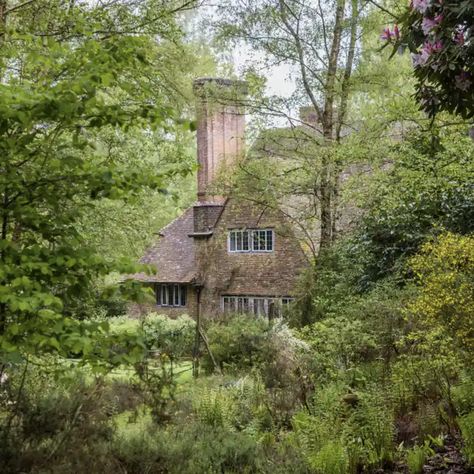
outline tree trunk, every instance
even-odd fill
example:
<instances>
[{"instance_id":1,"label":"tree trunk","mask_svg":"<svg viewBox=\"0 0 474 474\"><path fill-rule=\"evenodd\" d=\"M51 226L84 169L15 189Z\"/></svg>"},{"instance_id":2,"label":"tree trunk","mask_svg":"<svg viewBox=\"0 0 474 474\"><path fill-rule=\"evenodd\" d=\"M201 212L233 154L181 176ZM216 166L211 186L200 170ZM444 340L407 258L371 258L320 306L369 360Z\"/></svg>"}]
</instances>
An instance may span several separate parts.
<instances>
[{"instance_id":1,"label":"tree trunk","mask_svg":"<svg viewBox=\"0 0 474 474\"><path fill-rule=\"evenodd\" d=\"M336 95L335 86L343 27L345 0L339 0L336 11L332 42L325 85L325 97L324 110L322 120L323 133L325 145L330 150L333 144L334 138L334 104ZM332 203L333 169L331 156L332 152L327 152L323 154L322 163L321 190L321 222L320 245L320 253L331 245L332 241Z\"/></svg>"}]
</instances>

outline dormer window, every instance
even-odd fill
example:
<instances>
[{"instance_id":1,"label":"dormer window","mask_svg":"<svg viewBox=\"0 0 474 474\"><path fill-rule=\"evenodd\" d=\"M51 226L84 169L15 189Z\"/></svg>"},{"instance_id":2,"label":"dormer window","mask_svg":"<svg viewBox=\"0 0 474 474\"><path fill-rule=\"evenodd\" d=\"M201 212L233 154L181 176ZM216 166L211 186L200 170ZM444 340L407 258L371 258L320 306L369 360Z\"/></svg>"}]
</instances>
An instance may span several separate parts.
<instances>
[{"instance_id":1,"label":"dormer window","mask_svg":"<svg viewBox=\"0 0 474 474\"><path fill-rule=\"evenodd\" d=\"M274 231L271 229L254 229L248 230L237 229L229 231L228 240L228 250L233 253L240 252L252 252L256 253L263 252L272 252L274 249Z\"/></svg>"}]
</instances>

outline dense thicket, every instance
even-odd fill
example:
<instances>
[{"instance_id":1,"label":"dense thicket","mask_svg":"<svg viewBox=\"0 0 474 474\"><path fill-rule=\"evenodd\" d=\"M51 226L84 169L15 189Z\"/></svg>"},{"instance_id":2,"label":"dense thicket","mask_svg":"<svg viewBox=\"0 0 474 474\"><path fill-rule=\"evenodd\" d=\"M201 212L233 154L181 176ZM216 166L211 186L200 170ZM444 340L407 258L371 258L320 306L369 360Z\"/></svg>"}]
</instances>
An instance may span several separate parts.
<instances>
[{"instance_id":1,"label":"dense thicket","mask_svg":"<svg viewBox=\"0 0 474 474\"><path fill-rule=\"evenodd\" d=\"M284 207L314 265L301 280L296 301L281 320L268 321L243 314L203 320L201 353L195 353L196 324L188 316L172 319L153 313L136 320L125 314L124 295L133 290L116 283L118 273L136 268L123 261L136 259L155 227L167 222L192 199L193 161L189 88L192 76L215 71L210 48L190 43L179 26L190 18L179 14L197 5L187 1L17 2L0 0L0 195L1 199L0 284L0 471L15 473L280 473L353 474L365 472L467 472L474 467L474 147L467 122L446 114L428 117L418 110L410 58L381 51L380 31L390 13L406 6L387 0L382 11L356 1L304 2L265 0L235 2L219 23L221 36L263 31L271 36L244 38L266 54L265 67L273 59L299 65L299 81L312 92L334 137L295 121L295 107L306 104L308 90L287 100L262 96L250 103L258 119L268 113L291 117L286 126L262 132L232 185L238 197L276 207L297 195L293 208ZM324 59L312 57L326 44L338 52L332 79ZM330 230L320 252L321 220L330 190ZM335 216L350 208L350 225L339 230ZM254 62L250 76L256 85L264 83ZM237 24L228 24L228 12L241 11ZM272 159L262 153L261 143L272 143ZM333 123L327 113L337 113L336 103L345 108ZM275 35L268 25L281 25L282 36ZM346 170L346 179L335 182L334 177ZM311 28L325 24L329 34ZM433 4L419 0L416 9ZM305 82L303 72L315 67ZM294 25L305 29L300 37Z\"/></svg>"}]
</instances>

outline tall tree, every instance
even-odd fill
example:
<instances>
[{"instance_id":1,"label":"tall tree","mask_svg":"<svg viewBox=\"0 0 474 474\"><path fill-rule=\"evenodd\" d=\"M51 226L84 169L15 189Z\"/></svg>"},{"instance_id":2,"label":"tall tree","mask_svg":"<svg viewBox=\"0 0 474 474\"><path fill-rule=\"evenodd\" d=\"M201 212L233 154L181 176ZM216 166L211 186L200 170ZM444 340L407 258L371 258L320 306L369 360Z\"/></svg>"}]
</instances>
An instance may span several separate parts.
<instances>
[{"instance_id":1,"label":"tall tree","mask_svg":"<svg viewBox=\"0 0 474 474\"><path fill-rule=\"evenodd\" d=\"M317 123L302 120L314 133L306 135L316 137L323 149L319 155L320 179L318 187L320 230L320 249L327 248L335 238L334 225L336 210L333 202L337 199L337 176L340 170L332 159L333 154L331 149L341 141L345 130L353 69L356 62L361 20L366 3L359 0L333 0L329 2L318 0L239 0L221 2L219 7L220 19L216 25L221 38L237 42L244 41L256 50L264 53L264 60L267 66L284 63L291 65L296 78L297 88L293 101L302 105L310 104L317 116ZM275 109L266 104L267 109L274 113Z\"/></svg>"},{"instance_id":2,"label":"tall tree","mask_svg":"<svg viewBox=\"0 0 474 474\"><path fill-rule=\"evenodd\" d=\"M172 166L151 170L124 164L98 145L100 134L122 132L133 127L169 131L180 117L175 107L178 94L175 82L183 75L182 63L169 59L180 55L182 35L175 18L178 11L193 7L194 1L140 1L88 2L49 0L36 0L27 2L2 1L0 11L0 34L2 45L0 52L0 262L0 352L3 360L25 353L52 351L97 354L91 335L97 327L73 320L82 301L87 296L95 278L118 268L92 249L80 228L81 218L92 200L125 198L142 192L144 187L164 189L166 176L175 171Z\"/></svg>"}]
</instances>

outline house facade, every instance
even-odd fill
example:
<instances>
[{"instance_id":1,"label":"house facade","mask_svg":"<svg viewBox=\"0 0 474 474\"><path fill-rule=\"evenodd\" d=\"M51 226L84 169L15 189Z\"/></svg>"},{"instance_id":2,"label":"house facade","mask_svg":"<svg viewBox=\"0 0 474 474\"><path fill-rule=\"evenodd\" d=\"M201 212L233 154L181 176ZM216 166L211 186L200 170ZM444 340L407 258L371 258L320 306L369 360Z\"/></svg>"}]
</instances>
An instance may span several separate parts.
<instances>
[{"instance_id":1,"label":"house facade","mask_svg":"<svg viewBox=\"0 0 474 474\"><path fill-rule=\"evenodd\" d=\"M187 314L195 318L201 315L208 317L229 313L247 313L270 318L278 316L293 299L299 278L308 266L308 261L288 221L280 210L268 208L238 197L216 195L212 188L219 176L230 174L244 154L245 116L241 103L246 91L246 83L222 79L203 78L195 81L194 88L197 101L197 156L199 165L197 177L198 185L197 202L159 232L155 240L140 261L153 267L154 274L136 274L134 278L154 287L155 299L154 311L172 316Z\"/></svg>"}]
</instances>

